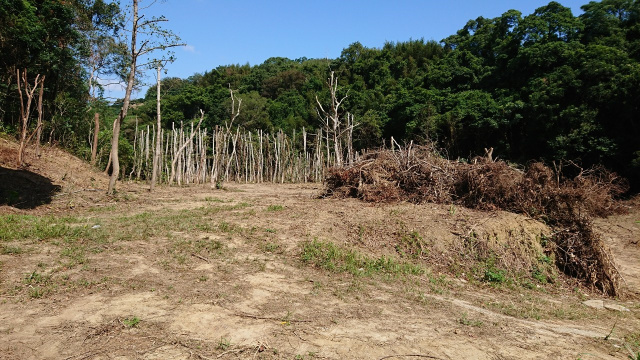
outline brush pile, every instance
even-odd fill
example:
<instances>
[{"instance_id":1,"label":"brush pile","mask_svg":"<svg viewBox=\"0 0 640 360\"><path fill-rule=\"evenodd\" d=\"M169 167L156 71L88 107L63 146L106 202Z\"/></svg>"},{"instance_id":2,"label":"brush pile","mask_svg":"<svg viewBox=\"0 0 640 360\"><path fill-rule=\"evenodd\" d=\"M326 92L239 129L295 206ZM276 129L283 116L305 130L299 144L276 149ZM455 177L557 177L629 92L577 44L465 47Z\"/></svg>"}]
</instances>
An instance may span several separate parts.
<instances>
[{"instance_id":1,"label":"brush pile","mask_svg":"<svg viewBox=\"0 0 640 360\"><path fill-rule=\"evenodd\" d=\"M539 162L532 163L524 169L515 168L503 161L493 161L487 158L476 158L470 163L446 160L431 146L410 146L404 149L384 150L367 154L350 167L330 169L326 180L327 186L325 196L358 198L370 202L394 202L407 201L415 203L431 202L461 205L470 208L486 210L501 210L528 215L553 227L555 231L552 239L558 267L567 274L578 278L609 295L620 296L622 291L622 281L611 256L599 235L592 230L591 218L595 216L602 217L621 212L622 208L615 198L626 191L627 185L623 179L603 168L584 170L572 163L567 170L557 165L553 169ZM573 176L569 177L562 174L573 172Z\"/></svg>"}]
</instances>

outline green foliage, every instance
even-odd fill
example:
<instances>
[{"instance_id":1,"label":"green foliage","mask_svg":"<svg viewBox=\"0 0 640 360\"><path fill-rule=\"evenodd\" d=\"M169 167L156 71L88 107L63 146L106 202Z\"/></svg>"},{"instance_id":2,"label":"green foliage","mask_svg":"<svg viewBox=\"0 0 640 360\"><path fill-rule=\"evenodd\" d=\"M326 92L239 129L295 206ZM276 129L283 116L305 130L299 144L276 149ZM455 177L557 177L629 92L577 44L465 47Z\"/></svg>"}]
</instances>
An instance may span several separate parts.
<instances>
[{"instance_id":1,"label":"green foliage","mask_svg":"<svg viewBox=\"0 0 640 360\"><path fill-rule=\"evenodd\" d=\"M484 269L484 275L482 278L483 281L495 284L499 284L504 283L507 279L507 274L506 270L497 267L495 263L496 261L495 257L491 257L485 260L483 265Z\"/></svg>"},{"instance_id":2,"label":"green foliage","mask_svg":"<svg viewBox=\"0 0 640 360\"><path fill-rule=\"evenodd\" d=\"M141 320L138 318L134 316L135 317L127 318L123 319L122 322L126 327L131 327L129 328L137 327L139 324Z\"/></svg>"},{"instance_id":3,"label":"green foliage","mask_svg":"<svg viewBox=\"0 0 640 360\"><path fill-rule=\"evenodd\" d=\"M538 281L543 284L546 284L548 281L547 277L541 270L536 268L532 273L532 277Z\"/></svg>"},{"instance_id":4,"label":"green foliage","mask_svg":"<svg viewBox=\"0 0 640 360\"><path fill-rule=\"evenodd\" d=\"M49 137L42 140L58 142L79 153L87 148L86 141L90 123L89 118L93 116L88 107L90 98L88 75L92 56L98 48L115 41L121 20L118 3L99 0L91 1L62 1L0 0L0 67L0 122L2 128L19 130L18 122L20 107L15 78L15 69L26 69L28 74L27 82L32 83L36 75L45 76L43 104L44 133ZM112 51L103 51L102 65L112 62L107 58ZM104 69L96 70L95 75L109 72Z\"/></svg>"}]
</instances>

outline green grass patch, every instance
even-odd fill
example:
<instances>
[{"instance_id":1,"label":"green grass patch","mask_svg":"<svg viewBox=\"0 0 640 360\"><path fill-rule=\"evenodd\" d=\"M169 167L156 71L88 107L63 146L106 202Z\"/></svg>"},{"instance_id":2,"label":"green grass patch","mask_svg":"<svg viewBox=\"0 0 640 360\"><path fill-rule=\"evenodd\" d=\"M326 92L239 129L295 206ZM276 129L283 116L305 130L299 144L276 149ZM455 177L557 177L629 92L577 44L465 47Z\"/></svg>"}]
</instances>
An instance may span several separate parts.
<instances>
[{"instance_id":1,"label":"green grass patch","mask_svg":"<svg viewBox=\"0 0 640 360\"><path fill-rule=\"evenodd\" d=\"M345 272L357 276L371 276L375 274L402 275L420 275L426 273L425 269L420 266L398 260L384 255L378 258L372 258L364 255L354 250L346 249L338 246L330 242L325 242L314 239L315 240L303 243L302 248L301 259L303 263L307 264L334 272Z\"/></svg>"},{"instance_id":2,"label":"green grass patch","mask_svg":"<svg viewBox=\"0 0 640 360\"><path fill-rule=\"evenodd\" d=\"M89 236L91 230L88 226L84 225L82 220L71 217L62 217L23 215L17 215L13 214L0 216L0 241L31 240L44 240L66 238L77 238Z\"/></svg>"},{"instance_id":3,"label":"green grass patch","mask_svg":"<svg viewBox=\"0 0 640 360\"><path fill-rule=\"evenodd\" d=\"M280 211L284 210L284 206L280 205L270 205L267 207L267 211L271 212Z\"/></svg>"},{"instance_id":4,"label":"green grass patch","mask_svg":"<svg viewBox=\"0 0 640 360\"><path fill-rule=\"evenodd\" d=\"M238 227L224 222L219 225L211 221L211 217L219 213L230 212L252 206L245 202L233 205L229 204L219 204L213 201L205 206L196 209L184 210L174 210L146 211L138 214L94 219L67 217L21 215L6 215L0 216L0 242L18 241L27 240L34 241L61 240L65 242L77 240L102 243L106 242L131 241L142 241L159 236L166 236L168 232L188 232L194 230L232 232L242 230ZM10 249L5 245L0 250L15 254L18 248ZM93 228L94 224L101 226Z\"/></svg>"},{"instance_id":5,"label":"green grass patch","mask_svg":"<svg viewBox=\"0 0 640 360\"><path fill-rule=\"evenodd\" d=\"M53 285L52 281L50 276L41 274L36 271L25 275L23 279L23 283L28 286L28 294L30 298L38 299L43 297L52 291Z\"/></svg>"},{"instance_id":6,"label":"green grass patch","mask_svg":"<svg viewBox=\"0 0 640 360\"><path fill-rule=\"evenodd\" d=\"M638 330L638 331L626 334L624 337L625 342L626 342L640 349L640 330Z\"/></svg>"},{"instance_id":7,"label":"green grass patch","mask_svg":"<svg viewBox=\"0 0 640 360\"><path fill-rule=\"evenodd\" d=\"M542 284L547 284L548 282L547 276L539 269L537 268L536 267L532 273L532 277Z\"/></svg>"},{"instance_id":8,"label":"green grass patch","mask_svg":"<svg viewBox=\"0 0 640 360\"><path fill-rule=\"evenodd\" d=\"M41 285L45 285L49 283L51 279L50 277L34 271L34 272L28 274L24 277L23 282L28 285L34 285L36 284Z\"/></svg>"},{"instance_id":9,"label":"green grass patch","mask_svg":"<svg viewBox=\"0 0 640 360\"><path fill-rule=\"evenodd\" d=\"M428 274L428 286L432 292L439 294L444 294L450 287L451 283L445 275L439 274L441 275Z\"/></svg>"},{"instance_id":10,"label":"green grass patch","mask_svg":"<svg viewBox=\"0 0 640 360\"><path fill-rule=\"evenodd\" d=\"M24 252L22 248L21 247L13 246L9 246L1 245L0 248L0 254L7 255L16 255L20 254Z\"/></svg>"},{"instance_id":11,"label":"green grass patch","mask_svg":"<svg viewBox=\"0 0 640 360\"><path fill-rule=\"evenodd\" d=\"M33 287L29 288L29 297L36 299L44 297L44 296L50 292L50 290L49 289L44 287L36 286L37 287Z\"/></svg>"},{"instance_id":12,"label":"green grass patch","mask_svg":"<svg viewBox=\"0 0 640 360\"><path fill-rule=\"evenodd\" d=\"M628 334L624 337L624 347L628 354L628 359L635 360L640 360L640 332L636 332Z\"/></svg>"}]
</instances>

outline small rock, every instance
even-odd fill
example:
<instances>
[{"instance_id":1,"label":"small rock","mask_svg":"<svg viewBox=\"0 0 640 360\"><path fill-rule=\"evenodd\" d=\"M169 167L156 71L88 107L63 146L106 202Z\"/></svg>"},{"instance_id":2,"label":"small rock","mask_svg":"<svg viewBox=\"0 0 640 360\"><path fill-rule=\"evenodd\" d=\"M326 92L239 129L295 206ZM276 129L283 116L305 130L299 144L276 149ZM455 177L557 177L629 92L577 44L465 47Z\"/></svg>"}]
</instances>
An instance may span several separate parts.
<instances>
[{"instance_id":1,"label":"small rock","mask_svg":"<svg viewBox=\"0 0 640 360\"><path fill-rule=\"evenodd\" d=\"M627 308L623 306L615 304L604 304L604 308L608 309L609 310L623 312L628 312L631 311Z\"/></svg>"},{"instance_id":2,"label":"small rock","mask_svg":"<svg viewBox=\"0 0 640 360\"><path fill-rule=\"evenodd\" d=\"M92 226L92 229L98 229L102 226L95 224L97 225Z\"/></svg>"},{"instance_id":3,"label":"small rock","mask_svg":"<svg viewBox=\"0 0 640 360\"><path fill-rule=\"evenodd\" d=\"M603 309L605 308L604 301L602 300L588 300L581 303L584 305L592 308L599 309Z\"/></svg>"}]
</instances>

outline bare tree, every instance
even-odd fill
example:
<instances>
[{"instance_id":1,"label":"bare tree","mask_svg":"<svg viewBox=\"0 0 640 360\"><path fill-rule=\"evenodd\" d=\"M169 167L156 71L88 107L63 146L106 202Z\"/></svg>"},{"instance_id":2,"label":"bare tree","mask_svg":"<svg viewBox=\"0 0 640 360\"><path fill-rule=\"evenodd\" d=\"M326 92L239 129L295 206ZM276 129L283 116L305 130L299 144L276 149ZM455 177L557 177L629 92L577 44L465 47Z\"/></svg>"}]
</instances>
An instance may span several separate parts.
<instances>
[{"instance_id":1,"label":"bare tree","mask_svg":"<svg viewBox=\"0 0 640 360\"><path fill-rule=\"evenodd\" d=\"M317 113L323 124L324 130L326 134L327 148L327 155L329 155L329 142L333 142L335 161L335 166L342 166L343 162L343 147L342 140L343 135L347 134L347 148L349 157L351 157L352 147L351 145L353 129L356 125L351 114L347 114L347 124L343 130L342 114L340 108L347 97L348 93L340 98L338 95L338 80L335 76L332 70L328 80L328 84L330 92L331 102L330 106L326 111L316 94L316 101L318 106Z\"/></svg>"},{"instance_id":2,"label":"bare tree","mask_svg":"<svg viewBox=\"0 0 640 360\"><path fill-rule=\"evenodd\" d=\"M139 0L132 0L131 29L130 47L127 55L129 64L124 101L122 107L113 127L113 134L111 144L111 153L112 171L107 192L109 194L113 194L115 190L115 184L119 175L120 167L118 155L118 148L121 123L126 116L129 109L131 93L135 84L137 71L156 64L158 60L150 60L146 63L139 64L139 60L148 59L151 53L182 45L179 41L179 37L174 34L170 31L160 27L160 23L169 21L163 17L145 20L143 15L139 15ZM154 4L154 0L143 10Z\"/></svg>"},{"instance_id":3,"label":"bare tree","mask_svg":"<svg viewBox=\"0 0 640 360\"><path fill-rule=\"evenodd\" d=\"M38 134L38 141L40 141L40 137L42 124L42 103L43 97L45 76L38 74L35 79L33 87L29 83L26 68L22 72L18 69L16 70L17 84L17 88L19 93L20 103L21 132L20 133L20 142L17 161L17 165L21 168L24 164L24 154L27 144L35 134ZM38 120L35 131L28 137L27 136L33 97L36 90L40 86L39 98L37 107L38 113Z\"/></svg>"}]
</instances>

